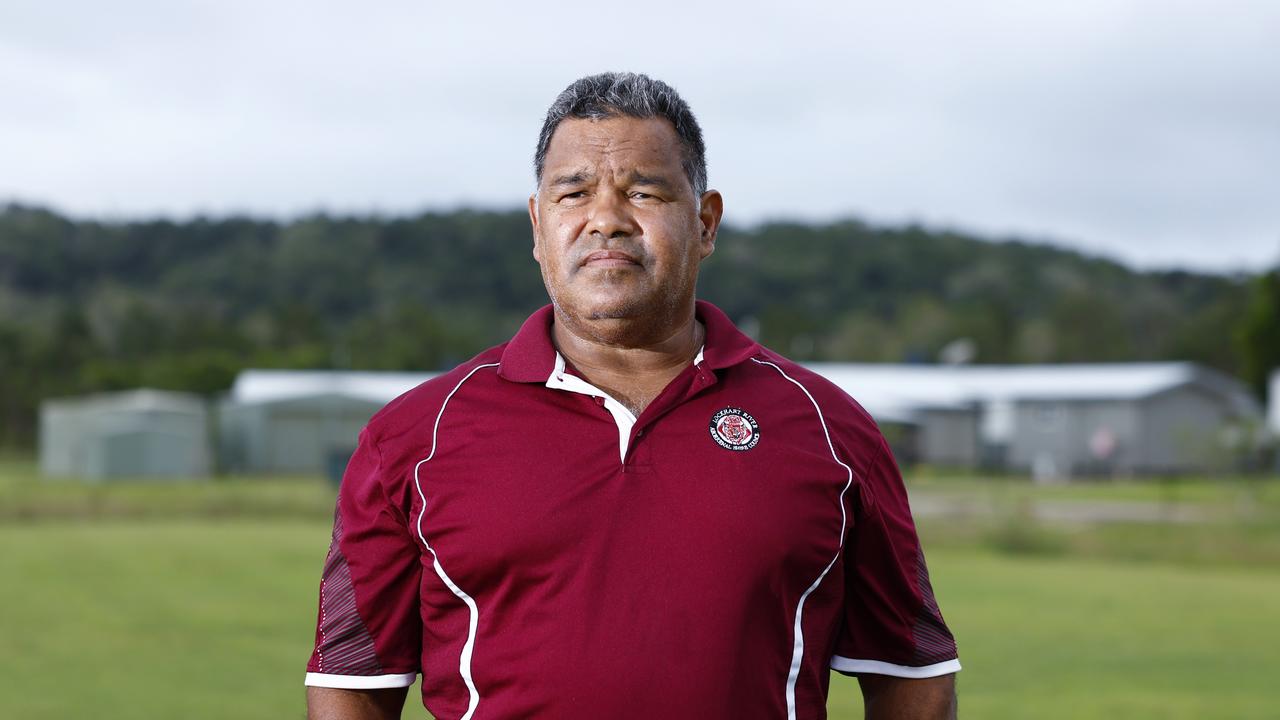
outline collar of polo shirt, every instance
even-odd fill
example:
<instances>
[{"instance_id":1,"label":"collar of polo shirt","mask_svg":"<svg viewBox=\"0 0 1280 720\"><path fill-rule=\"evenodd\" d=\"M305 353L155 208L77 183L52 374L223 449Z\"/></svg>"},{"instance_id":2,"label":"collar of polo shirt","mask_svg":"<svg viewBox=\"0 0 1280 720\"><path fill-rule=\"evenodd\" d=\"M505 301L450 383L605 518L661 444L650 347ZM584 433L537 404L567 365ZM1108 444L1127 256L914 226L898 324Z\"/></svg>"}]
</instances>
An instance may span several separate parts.
<instances>
[{"instance_id":1,"label":"collar of polo shirt","mask_svg":"<svg viewBox=\"0 0 1280 720\"><path fill-rule=\"evenodd\" d=\"M551 340L551 326L554 316L553 305L546 305L528 319L508 344L501 356L498 374L508 381L548 384L556 371L557 363L564 363ZM703 348L694 364L703 364L711 370L717 370L737 365L761 351L758 343L738 330L722 311L710 303L698 300L695 304L695 316L705 325L706 333Z\"/></svg>"}]
</instances>

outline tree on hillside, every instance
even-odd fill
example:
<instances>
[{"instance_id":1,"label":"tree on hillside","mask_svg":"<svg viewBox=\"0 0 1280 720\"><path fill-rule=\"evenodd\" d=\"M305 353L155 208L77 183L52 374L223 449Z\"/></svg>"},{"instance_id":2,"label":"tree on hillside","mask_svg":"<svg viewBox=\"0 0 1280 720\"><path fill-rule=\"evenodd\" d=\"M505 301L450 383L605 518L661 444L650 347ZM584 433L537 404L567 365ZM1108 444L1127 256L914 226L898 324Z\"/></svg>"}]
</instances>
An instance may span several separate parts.
<instances>
[{"instance_id":1,"label":"tree on hillside","mask_svg":"<svg viewBox=\"0 0 1280 720\"><path fill-rule=\"evenodd\" d=\"M1255 280L1250 304L1237 329L1237 341L1245 379L1254 389L1260 398L1266 399L1268 374L1280 367L1280 266L1273 270L1260 276Z\"/></svg>"},{"instance_id":2,"label":"tree on hillside","mask_svg":"<svg viewBox=\"0 0 1280 720\"><path fill-rule=\"evenodd\" d=\"M531 248L525 210L429 212L407 217L313 215L283 222L245 217L103 221L69 219L43 208L0 203L0 445L31 446L41 398L143 386L217 394L245 367L442 370L510 337L529 313L547 301ZM749 228L722 227L717 250L699 273L699 291L770 346L803 360L933 362L944 347L961 337L975 347L977 363L1187 359L1239 376L1246 352L1254 358L1249 378L1261 389L1267 371L1280 364L1280 281L1179 271L1139 273L1113 261L1032 243L995 241L915 225L883 228L848 220L824 224L776 222Z\"/></svg>"}]
</instances>

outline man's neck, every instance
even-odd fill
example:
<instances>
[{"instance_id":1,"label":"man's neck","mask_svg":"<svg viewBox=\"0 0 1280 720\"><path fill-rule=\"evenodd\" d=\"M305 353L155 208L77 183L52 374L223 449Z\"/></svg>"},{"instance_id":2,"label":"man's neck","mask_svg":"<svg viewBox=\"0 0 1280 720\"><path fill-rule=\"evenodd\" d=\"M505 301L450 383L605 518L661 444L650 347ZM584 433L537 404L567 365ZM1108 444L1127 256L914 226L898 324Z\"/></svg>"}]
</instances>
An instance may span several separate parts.
<instances>
[{"instance_id":1,"label":"man's neck","mask_svg":"<svg viewBox=\"0 0 1280 720\"><path fill-rule=\"evenodd\" d=\"M654 343L633 347L605 344L578 334L558 318L552 325L552 338L558 350L588 382L603 390L625 405L637 416L695 358L705 339L705 327L691 313L689 318L666 337Z\"/></svg>"}]
</instances>

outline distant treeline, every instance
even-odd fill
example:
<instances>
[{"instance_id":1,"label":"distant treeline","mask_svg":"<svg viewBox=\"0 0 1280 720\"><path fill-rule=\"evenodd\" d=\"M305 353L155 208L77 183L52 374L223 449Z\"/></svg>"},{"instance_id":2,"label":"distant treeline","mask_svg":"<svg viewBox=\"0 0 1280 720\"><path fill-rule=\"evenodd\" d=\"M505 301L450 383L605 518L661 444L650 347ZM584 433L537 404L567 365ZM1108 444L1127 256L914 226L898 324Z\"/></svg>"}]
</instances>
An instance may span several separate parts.
<instances>
[{"instance_id":1,"label":"distant treeline","mask_svg":"<svg viewBox=\"0 0 1280 720\"><path fill-rule=\"evenodd\" d=\"M338 368L425 370L447 367L509 337L528 313L546 302L525 213L461 211L402 217L312 216L284 223L245 217L169 221L103 222L71 219L45 209L11 204L0 209L0 445L30 445L40 398L142 386L218 393L245 367ZM953 339L969 338L976 347L976 362L1035 362L1193 360L1246 378L1262 393L1262 376L1280 362L1280 272L1226 276L1179 271L1135 272L1115 262L1024 242L997 242L914 226L882 227L849 221L818 225L783 223L721 230L717 251L704 265L699 291L772 347L797 359L932 362Z\"/></svg>"}]
</instances>

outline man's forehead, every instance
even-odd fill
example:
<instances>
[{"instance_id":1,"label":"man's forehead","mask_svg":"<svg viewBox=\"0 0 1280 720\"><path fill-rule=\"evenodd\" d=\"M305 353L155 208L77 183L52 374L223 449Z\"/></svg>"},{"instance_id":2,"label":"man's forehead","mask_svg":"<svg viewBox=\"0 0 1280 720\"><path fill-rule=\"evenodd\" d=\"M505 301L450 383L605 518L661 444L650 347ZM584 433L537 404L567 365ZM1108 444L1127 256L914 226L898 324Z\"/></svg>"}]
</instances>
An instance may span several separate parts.
<instances>
[{"instance_id":1,"label":"man's forehead","mask_svg":"<svg viewBox=\"0 0 1280 720\"><path fill-rule=\"evenodd\" d=\"M562 175L565 171L574 172L594 166L602 159L626 160L627 164L640 168L647 167L655 171L665 166L680 167L683 159L681 145L673 125L664 118L609 117L600 119L567 119L560 123L549 142L544 169L547 175Z\"/></svg>"},{"instance_id":2,"label":"man's forehead","mask_svg":"<svg viewBox=\"0 0 1280 720\"><path fill-rule=\"evenodd\" d=\"M547 160L552 161L554 156L568 156L601 152L633 152L649 159L673 158L678 162L681 158L680 136L676 136L676 129L667 118L646 118L612 117L608 118L569 118L560 123L547 146Z\"/></svg>"}]
</instances>

